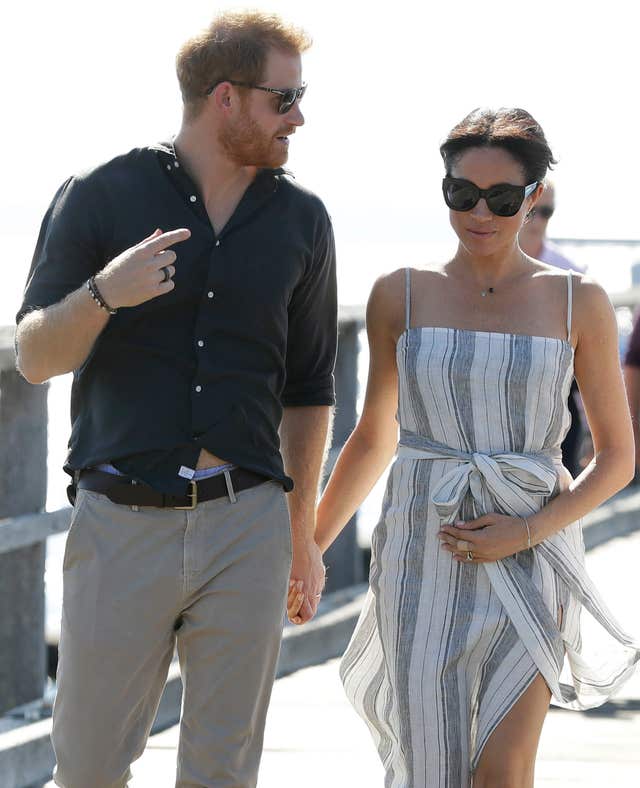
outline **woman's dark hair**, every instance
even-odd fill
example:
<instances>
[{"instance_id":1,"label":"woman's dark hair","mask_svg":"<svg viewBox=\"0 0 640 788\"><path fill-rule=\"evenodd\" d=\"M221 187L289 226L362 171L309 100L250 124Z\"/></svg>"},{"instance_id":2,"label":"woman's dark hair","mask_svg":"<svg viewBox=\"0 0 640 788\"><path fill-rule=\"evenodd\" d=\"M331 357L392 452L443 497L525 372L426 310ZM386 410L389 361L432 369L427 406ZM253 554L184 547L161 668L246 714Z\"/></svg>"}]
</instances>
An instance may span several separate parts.
<instances>
[{"instance_id":1,"label":"woman's dark hair","mask_svg":"<svg viewBox=\"0 0 640 788\"><path fill-rule=\"evenodd\" d=\"M482 147L493 147L505 149L523 168L527 183L543 181L548 171L556 163L541 127L529 113L519 108L501 108L497 110L479 108L474 110L453 128L440 147L440 152L444 161L447 175L451 175L451 169L457 159L468 149Z\"/></svg>"}]
</instances>

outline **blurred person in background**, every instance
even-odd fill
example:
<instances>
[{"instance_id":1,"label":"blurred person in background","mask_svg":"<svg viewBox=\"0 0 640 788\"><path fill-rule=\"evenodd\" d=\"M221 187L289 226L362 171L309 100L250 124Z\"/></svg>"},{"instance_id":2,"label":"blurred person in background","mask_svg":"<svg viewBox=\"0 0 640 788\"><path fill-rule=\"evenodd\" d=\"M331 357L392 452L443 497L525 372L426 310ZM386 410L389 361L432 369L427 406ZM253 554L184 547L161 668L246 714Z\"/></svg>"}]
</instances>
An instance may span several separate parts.
<instances>
[{"instance_id":1,"label":"blurred person in background","mask_svg":"<svg viewBox=\"0 0 640 788\"><path fill-rule=\"evenodd\" d=\"M564 256L558 246L547 238L548 224L556 209L555 188L552 180L547 180L540 198L528 216L519 235L520 248L531 257L553 266L566 270L570 269L580 273L586 273L586 266L577 263Z\"/></svg>"},{"instance_id":2,"label":"blurred person in background","mask_svg":"<svg viewBox=\"0 0 640 788\"><path fill-rule=\"evenodd\" d=\"M548 224L555 211L555 189L552 181L547 180L543 191L538 201L527 217L519 236L520 247L529 256L540 261L565 270L573 270L579 273L585 273L586 267L574 262L561 253L559 247L548 239L547 234ZM580 407L577 400L579 393L577 384L574 378L569 395L568 404L571 417L571 425L566 437L561 446L564 463L574 478L582 471L581 458L582 441L584 432Z\"/></svg>"}]
</instances>

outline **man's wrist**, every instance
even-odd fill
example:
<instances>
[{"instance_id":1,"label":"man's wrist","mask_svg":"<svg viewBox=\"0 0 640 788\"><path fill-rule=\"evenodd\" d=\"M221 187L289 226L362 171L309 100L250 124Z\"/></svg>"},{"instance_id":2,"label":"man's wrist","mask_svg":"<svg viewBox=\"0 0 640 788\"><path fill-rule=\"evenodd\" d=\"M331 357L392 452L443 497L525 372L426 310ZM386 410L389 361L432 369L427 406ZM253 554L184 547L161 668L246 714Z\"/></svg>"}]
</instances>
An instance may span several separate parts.
<instances>
[{"instance_id":1,"label":"man's wrist","mask_svg":"<svg viewBox=\"0 0 640 788\"><path fill-rule=\"evenodd\" d=\"M297 541L306 543L314 541L314 537L316 529L316 519L314 510L303 514L299 513L291 516L291 524L292 538Z\"/></svg>"},{"instance_id":2,"label":"man's wrist","mask_svg":"<svg viewBox=\"0 0 640 788\"><path fill-rule=\"evenodd\" d=\"M94 276L92 276L86 281L86 286L93 300L97 306L104 310L110 315L114 315L117 313L117 309L107 302L99 285Z\"/></svg>"},{"instance_id":3,"label":"man's wrist","mask_svg":"<svg viewBox=\"0 0 640 788\"><path fill-rule=\"evenodd\" d=\"M305 530L296 532L292 530L292 540L294 548L306 548L312 546L317 546L315 540L313 532Z\"/></svg>"}]
</instances>

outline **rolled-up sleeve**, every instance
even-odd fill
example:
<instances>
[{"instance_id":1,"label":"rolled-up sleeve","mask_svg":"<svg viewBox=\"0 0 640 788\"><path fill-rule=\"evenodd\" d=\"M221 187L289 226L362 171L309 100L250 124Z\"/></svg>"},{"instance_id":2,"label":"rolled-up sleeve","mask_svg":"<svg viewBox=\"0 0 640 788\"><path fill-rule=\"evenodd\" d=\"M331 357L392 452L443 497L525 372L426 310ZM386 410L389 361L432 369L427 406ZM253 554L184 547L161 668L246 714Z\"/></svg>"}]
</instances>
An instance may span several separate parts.
<instances>
[{"instance_id":1,"label":"rolled-up sleeve","mask_svg":"<svg viewBox=\"0 0 640 788\"><path fill-rule=\"evenodd\" d=\"M42 222L25 289L22 304L16 318L16 324L30 311L46 307L59 302L82 285L89 277L101 269L107 262L104 255L105 221L107 214L100 191L94 186L81 178L71 177L60 187L46 213Z\"/></svg>"},{"instance_id":2,"label":"rolled-up sleeve","mask_svg":"<svg viewBox=\"0 0 640 788\"><path fill-rule=\"evenodd\" d=\"M294 292L289 305L289 317L286 368L286 382L282 397L282 406L334 405L335 401L334 369L337 346L337 304L336 259L334 236L329 217L325 214L322 231L314 246L311 265Z\"/></svg>"}]
</instances>

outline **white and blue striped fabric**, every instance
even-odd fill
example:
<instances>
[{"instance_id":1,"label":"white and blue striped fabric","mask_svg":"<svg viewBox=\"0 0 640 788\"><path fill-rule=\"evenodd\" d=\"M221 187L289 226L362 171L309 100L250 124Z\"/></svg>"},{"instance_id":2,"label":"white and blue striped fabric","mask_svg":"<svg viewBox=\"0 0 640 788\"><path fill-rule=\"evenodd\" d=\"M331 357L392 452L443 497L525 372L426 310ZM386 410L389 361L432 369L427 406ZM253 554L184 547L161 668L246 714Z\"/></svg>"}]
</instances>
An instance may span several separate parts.
<instances>
[{"instance_id":1,"label":"white and blue striped fabric","mask_svg":"<svg viewBox=\"0 0 640 788\"><path fill-rule=\"evenodd\" d=\"M545 678L556 704L576 710L600 705L626 681L640 657L640 647L617 625L585 571L581 525L577 521L537 546L500 561L481 564L459 563L439 547L439 525L492 512L526 516L538 510L567 483L559 448L569 426L567 400L573 374L573 351L568 339L430 327L407 327L397 343L401 439L388 481L381 517L373 534L370 588L362 614L340 669L347 694L371 730L386 771L385 788L467 788L487 738L539 672Z\"/></svg>"}]
</instances>

